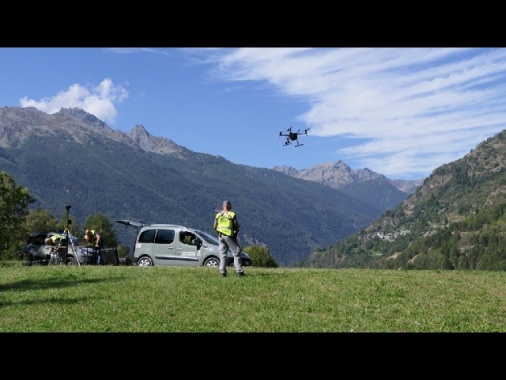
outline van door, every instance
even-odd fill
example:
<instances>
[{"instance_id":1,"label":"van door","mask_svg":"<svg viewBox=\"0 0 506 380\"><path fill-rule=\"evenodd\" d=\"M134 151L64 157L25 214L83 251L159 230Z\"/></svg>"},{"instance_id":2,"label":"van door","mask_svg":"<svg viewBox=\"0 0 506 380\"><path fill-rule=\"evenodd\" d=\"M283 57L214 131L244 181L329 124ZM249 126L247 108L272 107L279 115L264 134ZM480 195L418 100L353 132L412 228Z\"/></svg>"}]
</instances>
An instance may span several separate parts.
<instances>
[{"instance_id":1,"label":"van door","mask_svg":"<svg viewBox=\"0 0 506 380\"><path fill-rule=\"evenodd\" d=\"M176 248L179 264L177 265L190 266L195 266L199 265L198 258L199 260L199 241L196 236L197 235L187 230L180 230L177 234L177 244Z\"/></svg>"},{"instance_id":2,"label":"van door","mask_svg":"<svg viewBox=\"0 0 506 380\"><path fill-rule=\"evenodd\" d=\"M170 228L158 228L155 235L154 239L154 243L152 246L152 258L155 266L158 265L163 265L167 266L174 265L181 265L178 263L180 258L177 248L178 244L176 240L176 233L174 229Z\"/></svg>"}]
</instances>

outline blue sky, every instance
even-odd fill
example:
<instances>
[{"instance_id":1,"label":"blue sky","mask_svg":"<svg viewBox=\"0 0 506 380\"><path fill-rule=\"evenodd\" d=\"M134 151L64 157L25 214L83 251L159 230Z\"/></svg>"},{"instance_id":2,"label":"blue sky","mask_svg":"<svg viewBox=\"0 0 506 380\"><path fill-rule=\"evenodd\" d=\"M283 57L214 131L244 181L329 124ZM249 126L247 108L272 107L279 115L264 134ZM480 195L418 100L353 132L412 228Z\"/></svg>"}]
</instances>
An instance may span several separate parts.
<instances>
[{"instance_id":1,"label":"blue sky","mask_svg":"<svg viewBox=\"0 0 506 380\"><path fill-rule=\"evenodd\" d=\"M319 164L341 160L355 170L367 168L393 179L416 179L429 176L435 168L463 157L481 142L506 128L506 49L476 48L164 48L23 48L0 48L0 106L30 106L51 114L63 108L79 107L101 119L113 129L128 132L137 125L142 125L153 136L164 137L193 151L222 156L233 163L265 168L291 166L297 169L308 169ZM291 127L295 131L309 128L308 135L299 137L300 147L284 146L285 138L278 135Z\"/></svg>"}]
</instances>

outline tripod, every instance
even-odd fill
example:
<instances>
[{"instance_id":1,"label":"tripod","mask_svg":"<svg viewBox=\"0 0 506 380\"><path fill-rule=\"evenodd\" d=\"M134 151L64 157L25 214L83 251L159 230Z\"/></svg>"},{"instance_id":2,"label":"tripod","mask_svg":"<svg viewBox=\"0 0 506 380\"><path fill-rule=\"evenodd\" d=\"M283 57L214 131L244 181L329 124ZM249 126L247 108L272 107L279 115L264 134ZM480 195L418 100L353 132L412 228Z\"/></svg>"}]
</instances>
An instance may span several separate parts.
<instances>
[{"instance_id":1,"label":"tripod","mask_svg":"<svg viewBox=\"0 0 506 380\"><path fill-rule=\"evenodd\" d=\"M72 250L72 255L75 259L78 266L81 266L80 261L77 255L77 250L75 246L72 234L67 229L66 233L68 237L67 245L65 249L61 249L61 239L58 243L50 252L50 259L48 265L56 264L65 265L69 265L70 261L69 260L68 253L69 249L68 248L70 243Z\"/></svg>"},{"instance_id":2,"label":"tripod","mask_svg":"<svg viewBox=\"0 0 506 380\"><path fill-rule=\"evenodd\" d=\"M77 255L77 250L75 246L73 237L69 230L67 228L68 239L72 247L72 253L76 261L78 266L82 265L80 263L79 257ZM67 242L67 246L68 248L68 244Z\"/></svg>"},{"instance_id":3,"label":"tripod","mask_svg":"<svg viewBox=\"0 0 506 380\"><path fill-rule=\"evenodd\" d=\"M66 250L62 249L61 244L61 239L60 239L55 247L51 247L50 256L50 258L48 264L49 265L57 264L62 265L66 264Z\"/></svg>"}]
</instances>

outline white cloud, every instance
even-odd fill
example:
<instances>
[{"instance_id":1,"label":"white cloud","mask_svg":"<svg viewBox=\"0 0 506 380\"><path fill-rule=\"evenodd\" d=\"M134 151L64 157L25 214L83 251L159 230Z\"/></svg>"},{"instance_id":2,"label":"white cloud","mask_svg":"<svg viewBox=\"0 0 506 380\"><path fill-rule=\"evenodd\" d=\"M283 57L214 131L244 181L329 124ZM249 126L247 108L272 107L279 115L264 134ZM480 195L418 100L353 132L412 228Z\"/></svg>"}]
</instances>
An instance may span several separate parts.
<instances>
[{"instance_id":1,"label":"white cloud","mask_svg":"<svg viewBox=\"0 0 506 380\"><path fill-rule=\"evenodd\" d=\"M93 115L99 119L108 123L113 124L117 115L116 104L121 102L128 97L128 92L121 86L115 86L111 79L106 78L97 86L84 86L77 84L73 84L65 91L58 92L55 96L43 99L38 101L24 97L20 100L21 107L33 107L41 111L51 114L58 112L62 108L80 108Z\"/></svg>"},{"instance_id":2,"label":"white cloud","mask_svg":"<svg viewBox=\"0 0 506 380\"><path fill-rule=\"evenodd\" d=\"M506 125L505 79L506 75L506 49L465 48L318 48L314 49L274 48L247 48L243 49L215 49L208 51L205 63L215 63L215 74L228 81L266 81L283 95L306 100L309 110L298 117L311 131L312 136L339 137L336 141L336 152L343 161L351 157L372 170L386 174L429 173L438 166L461 157L483 140L503 130ZM342 138L347 140L346 148L340 148L337 144Z\"/></svg>"}]
</instances>

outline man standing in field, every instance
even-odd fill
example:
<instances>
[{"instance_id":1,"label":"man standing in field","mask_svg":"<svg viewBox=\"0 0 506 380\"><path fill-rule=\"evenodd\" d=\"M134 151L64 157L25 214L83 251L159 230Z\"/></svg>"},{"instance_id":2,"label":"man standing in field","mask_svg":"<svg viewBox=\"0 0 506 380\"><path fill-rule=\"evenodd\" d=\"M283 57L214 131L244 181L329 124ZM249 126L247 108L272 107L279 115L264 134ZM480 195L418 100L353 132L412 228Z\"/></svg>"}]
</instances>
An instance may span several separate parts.
<instances>
[{"instance_id":1,"label":"man standing in field","mask_svg":"<svg viewBox=\"0 0 506 380\"><path fill-rule=\"evenodd\" d=\"M227 264L227 252L229 248L231 250L234 258L234 264L235 270L238 276L241 277L245 275L242 265L242 260L240 256L241 248L237 240L237 236L240 227L235 212L231 211L232 207L231 203L228 201L223 201L222 211L217 213L214 220L213 229L218 232L220 260L219 271L222 277L226 277L227 273L226 262Z\"/></svg>"}]
</instances>

